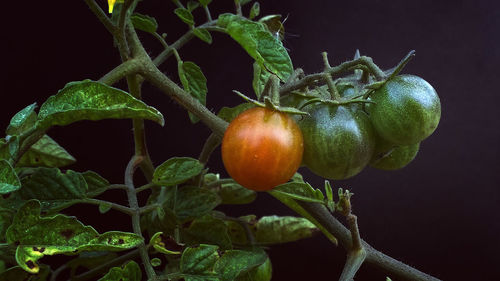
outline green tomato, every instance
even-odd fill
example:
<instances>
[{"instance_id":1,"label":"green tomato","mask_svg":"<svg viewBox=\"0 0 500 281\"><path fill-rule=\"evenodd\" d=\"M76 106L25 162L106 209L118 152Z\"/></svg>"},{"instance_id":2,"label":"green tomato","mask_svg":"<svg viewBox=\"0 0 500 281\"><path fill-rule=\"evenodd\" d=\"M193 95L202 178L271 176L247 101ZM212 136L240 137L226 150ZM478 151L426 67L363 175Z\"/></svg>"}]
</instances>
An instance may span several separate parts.
<instances>
[{"instance_id":1,"label":"green tomato","mask_svg":"<svg viewBox=\"0 0 500 281\"><path fill-rule=\"evenodd\" d=\"M370 96L371 100L376 103L366 107L373 125L377 133L384 139L395 144L404 145L419 143L433 133L437 127L441 116L441 109L439 97L433 87L423 79L419 77L411 75L402 75L395 77L387 82Z\"/></svg>"},{"instance_id":2,"label":"green tomato","mask_svg":"<svg viewBox=\"0 0 500 281\"><path fill-rule=\"evenodd\" d=\"M375 149L371 160L370 161L370 166L378 169L385 170L395 170L403 168L413 160L417 154L419 150L420 143L413 144L409 145L395 145L379 138L377 138Z\"/></svg>"},{"instance_id":3,"label":"green tomato","mask_svg":"<svg viewBox=\"0 0 500 281\"><path fill-rule=\"evenodd\" d=\"M303 117L298 123L302 131L304 140L304 148L303 163L314 173L325 178L339 180L351 177L362 171L364 167L368 164L372 156L375 143L375 135L369 119L365 112L353 109L348 105L310 104L303 109L311 115Z\"/></svg>"}]
</instances>

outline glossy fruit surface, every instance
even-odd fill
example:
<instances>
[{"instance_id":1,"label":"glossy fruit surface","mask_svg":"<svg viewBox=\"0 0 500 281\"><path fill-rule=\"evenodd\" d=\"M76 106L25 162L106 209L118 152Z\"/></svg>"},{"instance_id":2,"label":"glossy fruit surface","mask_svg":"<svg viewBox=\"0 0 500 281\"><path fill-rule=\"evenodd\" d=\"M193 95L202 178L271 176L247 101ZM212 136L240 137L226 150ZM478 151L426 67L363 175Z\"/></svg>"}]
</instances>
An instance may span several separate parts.
<instances>
[{"instance_id":1,"label":"glossy fruit surface","mask_svg":"<svg viewBox=\"0 0 500 281\"><path fill-rule=\"evenodd\" d=\"M259 191L269 190L280 184L287 182L297 170L302 160L303 150L303 137L300 129L293 119L287 114L260 107L256 107L244 111L231 122L225 132L222 142L222 160L227 171L234 180L246 188Z\"/></svg>"},{"instance_id":2,"label":"glossy fruit surface","mask_svg":"<svg viewBox=\"0 0 500 281\"><path fill-rule=\"evenodd\" d=\"M378 169L385 170L395 170L400 169L404 167L410 163L416 156L419 150L420 143L413 144L409 145L395 145L381 139L377 137L377 142L372 158L370 162L370 166Z\"/></svg>"},{"instance_id":3,"label":"glossy fruit surface","mask_svg":"<svg viewBox=\"0 0 500 281\"><path fill-rule=\"evenodd\" d=\"M302 130L304 138L304 152L303 163L314 173L327 179L345 179L353 176L357 174L367 165L371 158L375 143L374 139L375 137L369 118L363 111L355 110L348 106L323 104L312 104L303 108L311 114L303 118L298 124Z\"/></svg>"},{"instance_id":4,"label":"glossy fruit surface","mask_svg":"<svg viewBox=\"0 0 500 281\"><path fill-rule=\"evenodd\" d=\"M376 103L367 106L367 110L370 115L374 128L382 138L395 144L405 145L418 143L433 133L437 127L441 116L441 109L439 97L433 87L423 79L419 77L411 75L399 75L388 81L379 89L374 92L369 98Z\"/></svg>"}]
</instances>

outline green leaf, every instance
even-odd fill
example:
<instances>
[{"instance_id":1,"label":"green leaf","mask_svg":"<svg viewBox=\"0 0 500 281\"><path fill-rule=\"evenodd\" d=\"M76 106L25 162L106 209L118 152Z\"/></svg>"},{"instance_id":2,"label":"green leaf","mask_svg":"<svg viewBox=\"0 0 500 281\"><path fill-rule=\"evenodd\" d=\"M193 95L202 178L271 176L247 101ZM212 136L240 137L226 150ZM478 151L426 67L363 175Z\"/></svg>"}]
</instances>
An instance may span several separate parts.
<instances>
[{"instance_id":1,"label":"green leaf","mask_svg":"<svg viewBox=\"0 0 500 281\"><path fill-rule=\"evenodd\" d=\"M138 13L134 13L130 18L134 27L137 29L153 34L155 34L157 30L158 26L156 19L152 17L147 15L143 15Z\"/></svg>"},{"instance_id":2,"label":"green leaf","mask_svg":"<svg viewBox=\"0 0 500 281\"><path fill-rule=\"evenodd\" d=\"M272 266L271 261L268 257L267 260L262 264L246 273L239 276L236 280L237 281L270 281L272 277Z\"/></svg>"},{"instance_id":3,"label":"green leaf","mask_svg":"<svg viewBox=\"0 0 500 281\"><path fill-rule=\"evenodd\" d=\"M19 135L26 131L34 126L37 120L37 115L35 111L36 103L32 103L34 104L29 105L14 115L11 120L9 125L6 130L6 135Z\"/></svg>"},{"instance_id":4,"label":"green leaf","mask_svg":"<svg viewBox=\"0 0 500 281\"><path fill-rule=\"evenodd\" d=\"M254 2L254 3L251 8L249 16L249 20L250 18L251 20L258 16L260 13L260 6L259 2Z\"/></svg>"},{"instance_id":5,"label":"green leaf","mask_svg":"<svg viewBox=\"0 0 500 281\"><path fill-rule=\"evenodd\" d=\"M98 280L100 281L138 281L142 280L142 274L140 266L134 261L129 261L123 268L119 267L115 267L111 268L107 274Z\"/></svg>"},{"instance_id":6,"label":"green leaf","mask_svg":"<svg viewBox=\"0 0 500 281\"><path fill-rule=\"evenodd\" d=\"M4 138L0 138L0 159L4 159L9 160L10 158L9 146L7 140Z\"/></svg>"},{"instance_id":7,"label":"green leaf","mask_svg":"<svg viewBox=\"0 0 500 281\"><path fill-rule=\"evenodd\" d=\"M269 192L271 194L275 193L279 193L281 195L286 196L292 199L310 202L320 203L323 204L324 200L323 195L320 190L314 188L307 183L294 182L290 182L278 186Z\"/></svg>"},{"instance_id":8,"label":"green leaf","mask_svg":"<svg viewBox=\"0 0 500 281\"><path fill-rule=\"evenodd\" d=\"M46 102L41 106L38 117L39 125L40 129L47 129L52 126L58 125L63 126L82 120L122 119L127 118L139 118L151 120L156 122L163 126L164 122L162 114L157 110L136 99L126 92L116 88L111 87L99 82L88 80L77 82L73 82L69 83L55 95L48 98Z\"/></svg>"},{"instance_id":9,"label":"green leaf","mask_svg":"<svg viewBox=\"0 0 500 281\"><path fill-rule=\"evenodd\" d=\"M259 65L279 77L282 81L286 81L293 72L293 67L288 53L279 39L275 38L262 23L252 21L233 14L224 14L218 17L218 26L225 28L226 32L246 50L249 55L256 60Z\"/></svg>"},{"instance_id":10,"label":"green leaf","mask_svg":"<svg viewBox=\"0 0 500 281\"><path fill-rule=\"evenodd\" d=\"M231 183L227 184L222 184L218 190L218 195L222 200L221 204L248 204L252 202L256 199L257 195L255 191L247 189L240 185L236 183Z\"/></svg>"},{"instance_id":11,"label":"green leaf","mask_svg":"<svg viewBox=\"0 0 500 281\"><path fill-rule=\"evenodd\" d=\"M14 169L11 165L7 160L1 159L0 162L0 194L7 194L16 190L20 189L21 185L20 181Z\"/></svg>"},{"instance_id":12,"label":"green leaf","mask_svg":"<svg viewBox=\"0 0 500 281\"><path fill-rule=\"evenodd\" d=\"M203 28L197 28L193 29L193 34L200 39L205 42L209 44L213 43L212 42L212 37L210 33L207 29Z\"/></svg>"},{"instance_id":13,"label":"green leaf","mask_svg":"<svg viewBox=\"0 0 500 281\"><path fill-rule=\"evenodd\" d=\"M217 250L219 246L203 244L198 245L200 246L193 247L189 247L185 249L181 257L180 268L181 272L188 275L206 275L207 277L214 274L213 268L219 257ZM195 278L190 280L196 280Z\"/></svg>"},{"instance_id":14,"label":"green leaf","mask_svg":"<svg viewBox=\"0 0 500 281\"><path fill-rule=\"evenodd\" d=\"M215 192L210 190L205 189L192 186L185 186L177 189L176 195L175 202L170 201L169 204L174 207L172 209L179 222L183 222L192 219L203 216L213 210L216 206L220 204L221 200Z\"/></svg>"},{"instance_id":15,"label":"green leaf","mask_svg":"<svg viewBox=\"0 0 500 281\"><path fill-rule=\"evenodd\" d=\"M97 174L90 171L80 173L70 170L63 173L58 168L37 168L33 173L21 180L23 188L15 193L15 197L23 200L36 199L41 200L43 211L58 211L80 202L80 199L91 198L96 196L105 191L109 183Z\"/></svg>"},{"instance_id":16,"label":"green leaf","mask_svg":"<svg viewBox=\"0 0 500 281\"><path fill-rule=\"evenodd\" d=\"M264 244L274 244L290 242L310 237L319 231L316 226L308 220L304 218L287 216L283 217L275 216L265 216L260 218L255 226L256 230L255 236L257 241Z\"/></svg>"},{"instance_id":17,"label":"green leaf","mask_svg":"<svg viewBox=\"0 0 500 281\"><path fill-rule=\"evenodd\" d=\"M156 232L152 237L150 241L150 245L152 245L158 252L169 255L178 255L182 253L176 250L178 249L167 249L167 240L165 236L164 236L162 232Z\"/></svg>"},{"instance_id":18,"label":"green leaf","mask_svg":"<svg viewBox=\"0 0 500 281\"><path fill-rule=\"evenodd\" d=\"M194 23L194 18L192 14L188 9L182 8L178 8L174 10L174 12L182 21L190 26L193 26L195 22Z\"/></svg>"},{"instance_id":19,"label":"green leaf","mask_svg":"<svg viewBox=\"0 0 500 281\"><path fill-rule=\"evenodd\" d=\"M184 230L182 236L185 242L189 245L194 245L202 243L207 244L218 245L221 249L226 250L231 249L232 245L231 240L228 234L228 228L226 224L221 220L213 217L209 215L199 218L195 219L190 225L188 229Z\"/></svg>"},{"instance_id":20,"label":"green leaf","mask_svg":"<svg viewBox=\"0 0 500 281\"><path fill-rule=\"evenodd\" d=\"M156 168L153 177L153 183L163 186L170 186L177 185L186 181L200 174L203 169L203 164L197 160L192 158L186 157L175 157L169 159Z\"/></svg>"},{"instance_id":21,"label":"green leaf","mask_svg":"<svg viewBox=\"0 0 500 281\"><path fill-rule=\"evenodd\" d=\"M255 107L255 105L251 103L243 103L233 107L225 107L221 108L217 115L218 116L224 120L228 122L230 122L239 115L239 114L248 109Z\"/></svg>"},{"instance_id":22,"label":"green leaf","mask_svg":"<svg viewBox=\"0 0 500 281\"><path fill-rule=\"evenodd\" d=\"M203 6L207 6L213 1L211 0L199 0L200 4Z\"/></svg>"},{"instance_id":23,"label":"green leaf","mask_svg":"<svg viewBox=\"0 0 500 281\"><path fill-rule=\"evenodd\" d=\"M29 150L19 159L18 165L22 167L35 167L39 166L50 167L61 167L69 165L75 163L76 159L71 155L67 151L51 138L47 135L43 135L41 139L31 146Z\"/></svg>"},{"instance_id":24,"label":"green leaf","mask_svg":"<svg viewBox=\"0 0 500 281\"><path fill-rule=\"evenodd\" d=\"M335 210L335 203L333 197L333 191L329 181L327 180L325 180L325 191L327 198L326 197L326 202L327 208L331 211L329 212L334 212Z\"/></svg>"},{"instance_id":25,"label":"green leaf","mask_svg":"<svg viewBox=\"0 0 500 281\"><path fill-rule=\"evenodd\" d=\"M11 224L15 213L15 210L10 210L6 208L4 208L4 204L3 200L0 200L0 243L2 243L6 241L5 237L5 233L7 229ZM0 251L0 262L2 259L2 251Z\"/></svg>"},{"instance_id":26,"label":"green leaf","mask_svg":"<svg viewBox=\"0 0 500 281\"><path fill-rule=\"evenodd\" d=\"M64 254L69 255L73 255L83 251L119 251L135 247L144 241L142 237L132 233L112 231L100 235L92 226L85 226L74 217L70 217L60 214L50 217L40 217L41 206L37 200L30 200L20 208L6 234L8 244L17 244L16 257L19 266L31 273L36 273L40 270L36 261L46 255Z\"/></svg>"},{"instance_id":27,"label":"green leaf","mask_svg":"<svg viewBox=\"0 0 500 281\"><path fill-rule=\"evenodd\" d=\"M191 12L200 6L200 3L196 1L190 0L189 0L187 4L187 9Z\"/></svg>"},{"instance_id":28,"label":"green leaf","mask_svg":"<svg viewBox=\"0 0 500 281\"><path fill-rule=\"evenodd\" d=\"M178 65L179 76L185 90L191 94L194 98L204 105L206 104L206 95L208 91L206 83L207 81L199 66L192 62L186 61L188 62L179 62ZM190 113L189 114L192 122L196 123L199 119Z\"/></svg>"},{"instance_id":29,"label":"green leaf","mask_svg":"<svg viewBox=\"0 0 500 281\"><path fill-rule=\"evenodd\" d=\"M8 142L8 149L10 157L10 158L14 159L16 156L18 154L20 145L18 136L11 136Z\"/></svg>"},{"instance_id":30,"label":"green leaf","mask_svg":"<svg viewBox=\"0 0 500 281\"><path fill-rule=\"evenodd\" d=\"M259 99L271 74L270 72L260 66L259 63L255 62L253 64L253 71L254 69L253 76L252 86L257 97Z\"/></svg>"},{"instance_id":31,"label":"green leaf","mask_svg":"<svg viewBox=\"0 0 500 281\"><path fill-rule=\"evenodd\" d=\"M229 281L234 280L237 276L254 268L262 264L266 261L267 257L266 253L262 249L258 249L258 248L252 251L236 250L229 250L224 253L216 263L214 269L220 276L220 281Z\"/></svg>"},{"instance_id":32,"label":"green leaf","mask_svg":"<svg viewBox=\"0 0 500 281\"><path fill-rule=\"evenodd\" d=\"M111 211L112 206L110 202L104 202L99 204L99 212L102 214L107 213L110 209Z\"/></svg>"},{"instance_id":33,"label":"green leaf","mask_svg":"<svg viewBox=\"0 0 500 281\"><path fill-rule=\"evenodd\" d=\"M322 225L310 214L296 202L293 198L284 193L277 192L275 193L269 192L272 196L276 198L284 204L299 214L303 217L307 219L311 222L322 231L325 236L334 244L337 245L338 243L337 239Z\"/></svg>"}]
</instances>

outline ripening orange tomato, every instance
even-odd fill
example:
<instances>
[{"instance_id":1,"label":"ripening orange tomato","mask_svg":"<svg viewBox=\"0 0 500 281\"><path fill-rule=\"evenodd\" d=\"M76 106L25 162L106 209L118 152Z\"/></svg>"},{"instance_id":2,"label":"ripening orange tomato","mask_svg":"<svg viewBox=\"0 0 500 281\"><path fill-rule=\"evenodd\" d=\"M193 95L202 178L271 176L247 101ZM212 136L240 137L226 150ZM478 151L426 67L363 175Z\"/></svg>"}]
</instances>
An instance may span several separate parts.
<instances>
[{"instance_id":1,"label":"ripening orange tomato","mask_svg":"<svg viewBox=\"0 0 500 281\"><path fill-rule=\"evenodd\" d=\"M276 186L285 183L294 175L301 163L303 152L303 138L300 128L288 114L261 107L256 107L244 111L231 122L225 132L222 142L222 160L227 171L232 178L241 185L251 190L262 191L270 190Z\"/></svg>"}]
</instances>

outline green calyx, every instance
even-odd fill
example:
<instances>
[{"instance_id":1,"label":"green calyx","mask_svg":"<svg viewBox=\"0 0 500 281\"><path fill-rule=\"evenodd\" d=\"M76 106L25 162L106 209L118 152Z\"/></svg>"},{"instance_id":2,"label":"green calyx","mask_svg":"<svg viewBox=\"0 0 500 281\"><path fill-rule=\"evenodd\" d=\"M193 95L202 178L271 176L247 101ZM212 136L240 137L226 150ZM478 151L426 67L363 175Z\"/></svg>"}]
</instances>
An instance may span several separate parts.
<instances>
[{"instance_id":1,"label":"green calyx","mask_svg":"<svg viewBox=\"0 0 500 281\"><path fill-rule=\"evenodd\" d=\"M294 107L280 106L280 102L279 85L280 81L278 77L274 75L271 75L268 80L263 91L263 102L252 99L238 91L233 89L233 93L234 92L247 101L257 106L267 108L272 110L289 114L298 115L308 115L308 113L300 110Z\"/></svg>"}]
</instances>

